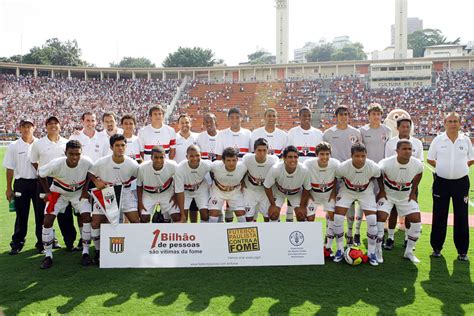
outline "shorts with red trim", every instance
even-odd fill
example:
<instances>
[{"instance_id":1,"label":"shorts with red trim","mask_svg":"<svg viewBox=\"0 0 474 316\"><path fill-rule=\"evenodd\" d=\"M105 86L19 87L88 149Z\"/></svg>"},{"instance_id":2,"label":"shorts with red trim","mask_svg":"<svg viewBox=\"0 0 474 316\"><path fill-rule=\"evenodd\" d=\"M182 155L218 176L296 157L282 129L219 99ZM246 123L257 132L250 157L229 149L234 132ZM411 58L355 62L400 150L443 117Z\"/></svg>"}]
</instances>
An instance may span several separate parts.
<instances>
[{"instance_id":1,"label":"shorts with red trim","mask_svg":"<svg viewBox=\"0 0 474 316\"><path fill-rule=\"evenodd\" d=\"M254 189L250 188L245 188L243 194L245 202L246 217L253 217L260 212L264 217L268 217L268 210L270 206L270 203L263 188L258 188Z\"/></svg>"},{"instance_id":2,"label":"shorts with red trim","mask_svg":"<svg viewBox=\"0 0 474 316\"><path fill-rule=\"evenodd\" d=\"M233 189L235 190L225 192L220 190L213 184L210 191L210 195L208 205L208 210L222 210L223 206L224 206L224 202L227 202L227 211L244 211L245 209L243 194L239 188Z\"/></svg>"},{"instance_id":3,"label":"shorts with red trim","mask_svg":"<svg viewBox=\"0 0 474 316\"><path fill-rule=\"evenodd\" d=\"M399 216L402 217L409 215L413 213L419 213L420 211L418 203L414 200L408 201L408 199L404 201L396 201L389 198L388 199L382 198L377 203L377 211L381 211L387 213L389 216L394 206L395 206Z\"/></svg>"},{"instance_id":4,"label":"shorts with red trim","mask_svg":"<svg viewBox=\"0 0 474 316\"><path fill-rule=\"evenodd\" d=\"M184 190L185 200L184 207L187 211L189 209L193 199L194 199L197 206L199 210L208 208L209 194L209 188L208 184L204 181L203 181L197 190L193 191Z\"/></svg>"},{"instance_id":5,"label":"shorts with red trim","mask_svg":"<svg viewBox=\"0 0 474 316\"><path fill-rule=\"evenodd\" d=\"M172 190L168 190L161 193L151 193L143 192L142 198L145 209L141 211L141 215L152 215L157 205L160 205L160 210L164 217L167 218L166 214L170 215L180 213L179 208L175 207L170 200L173 197Z\"/></svg>"},{"instance_id":6,"label":"shorts with red trim","mask_svg":"<svg viewBox=\"0 0 474 316\"><path fill-rule=\"evenodd\" d=\"M287 195L282 193L277 189L273 188L273 194L275 199L275 203L277 207L281 208L286 200L290 203L292 207L299 207L301 202L301 191L295 194L291 195Z\"/></svg>"},{"instance_id":7,"label":"shorts with red trim","mask_svg":"<svg viewBox=\"0 0 474 316\"><path fill-rule=\"evenodd\" d=\"M377 205L374 192L371 188L361 192L352 191L342 187L338 194L336 198L336 207L340 207L349 209L354 202L358 201L360 206L363 211L377 211Z\"/></svg>"},{"instance_id":8,"label":"shorts with red trim","mask_svg":"<svg viewBox=\"0 0 474 316\"><path fill-rule=\"evenodd\" d=\"M80 199L81 195L80 191L72 196L66 197L57 192L51 192L45 207L44 213L53 215L57 216L60 213L64 213L66 209L70 202L75 211L81 214L86 213L90 213L91 209L91 205L87 199Z\"/></svg>"}]
</instances>

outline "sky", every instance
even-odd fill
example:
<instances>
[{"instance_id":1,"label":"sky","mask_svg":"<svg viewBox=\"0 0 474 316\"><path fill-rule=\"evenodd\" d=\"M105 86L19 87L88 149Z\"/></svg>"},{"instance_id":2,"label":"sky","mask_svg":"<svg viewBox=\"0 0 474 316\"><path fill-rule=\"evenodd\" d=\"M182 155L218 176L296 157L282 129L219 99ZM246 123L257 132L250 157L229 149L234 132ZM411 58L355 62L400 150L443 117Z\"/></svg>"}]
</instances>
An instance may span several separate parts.
<instances>
[{"instance_id":1,"label":"sky","mask_svg":"<svg viewBox=\"0 0 474 316\"><path fill-rule=\"evenodd\" d=\"M119 62L124 56L147 57L159 67L168 54L174 52L179 46L188 47L197 46L212 49L216 58L222 58L229 67L247 61L247 55L263 48L274 55L276 50L276 19L274 0L173 0L169 1L155 0L112 1L106 0L0 0L0 56L8 57L17 54L25 54L34 46L41 46L47 39L55 37L65 41L76 39L82 51L82 59L97 66L106 67L112 62ZM353 42L357 41L362 43L366 52L383 49L390 44L390 25L394 23L395 0L289 0L290 61L293 57L293 50L310 41L316 42L323 38L330 41L337 36L348 35ZM474 0L408 0L408 17L419 17L424 21L424 28L439 28L450 41L460 36L462 44L474 40Z\"/></svg>"}]
</instances>

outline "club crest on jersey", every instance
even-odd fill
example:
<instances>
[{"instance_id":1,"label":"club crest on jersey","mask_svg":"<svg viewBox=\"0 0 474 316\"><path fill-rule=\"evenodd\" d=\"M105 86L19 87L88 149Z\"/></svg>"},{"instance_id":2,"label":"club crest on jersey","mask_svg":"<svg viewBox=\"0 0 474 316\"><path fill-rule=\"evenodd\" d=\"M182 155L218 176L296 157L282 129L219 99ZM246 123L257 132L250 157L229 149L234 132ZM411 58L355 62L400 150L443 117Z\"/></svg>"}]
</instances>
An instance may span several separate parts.
<instances>
[{"instance_id":1,"label":"club crest on jersey","mask_svg":"<svg viewBox=\"0 0 474 316\"><path fill-rule=\"evenodd\" d=\"M356 136L354 135L350 135L350 140L352 144L354 144L358 141Z\"/></svg>"},{"instance_id":2,"label":"club crest on jersey","mask_svg":"<svg viewBox=\"0 0 474 316\"><path fill-rule=\"evenodd\" d=\"M111 253L119 254L124 252L124 245L125 237L110 237L110 245L109 249Z\"/></svg>"},{"instance_id":3,"label":"club crest on jersey","mask_svg":"<svg viewBox=\"0 0 474 316\"><path fill-rule=\"evenodd\" d=\"M302 148L302 152L304 156L307 156L309 152L309 147L306 147L306 146Z\"/></svg>"},{"instance_id":4,"label":"club crest on jersey","mask_svg":"<svg viewBox=\"0 0 474 316\"><path fill-rule=\"evenodd\" d=\"M381 137L382 141L385 142L388 140L388 139L387 135L383 134Z\"/></svg>"}]
</instances>

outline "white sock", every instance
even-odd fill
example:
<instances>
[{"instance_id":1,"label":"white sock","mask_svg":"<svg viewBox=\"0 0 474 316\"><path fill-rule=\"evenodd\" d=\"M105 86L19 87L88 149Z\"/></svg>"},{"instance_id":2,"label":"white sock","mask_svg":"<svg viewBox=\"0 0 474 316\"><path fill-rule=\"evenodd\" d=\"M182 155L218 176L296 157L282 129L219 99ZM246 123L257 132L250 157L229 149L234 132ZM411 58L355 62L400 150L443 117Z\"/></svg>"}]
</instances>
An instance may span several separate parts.
<instances>
[{"instance_id":1,"label":"white sock","mask_svg":"<svg viewBox=\"0 0 474 316\"><path fill-rule=\"evenodd\" d=\"M395 229L390 229L389 227L388 232L388 238L392 239L393 241L394 239Z\"/></svg>"},{"instance_id":2,"label":"white sock","mask_svg":"<svg viewBox=\"0 0 474 316\"><path fill-rule=\"evenodd\" d=\"M85 254L89 254L89 250L91 241L91 223L84 223L81 230L82 242L83 249L82 253Z\"/></svg>"},{"instance_id":3,"label":"white sock","mask_svg":"<svg viewBox=\"0 0 474 316\"><path fill-rule=\"evenodd\" d=\"M343 215L335 214L334 217L334 224L333 228L334 232L334 236L336 240L337 245L337 249L343 251L344 249L344 217Z\"/></svg>"},{"instance_id":4,"label":"white sock","mask_svg":"<svg viewBox=\"0 0 474 316\"><path fill-rule=\"evenodd\" d=\"M219 221L219 217L213 216L209 216L209 223L217 223Z\"/></svg>"},{"instance_id":5,"label":"white sock","mask_svg":"<svg viewBox=\"0 0 474 316\"><path fill-rule=\"evenodd\" d=\"M54 236L53 229L52 227L48 228L45 228L43 225L42 234L42 239L43 245L45 252L45 256L48 257L53 257L52 252L52 248L54 241Z\"/></svg>"},{"instance_id":6,"label":"white sock","mask_svg":"<svg viewBox=\"0 0 474 316\"><path fill-rule=\"evenodd\" d=\"M421 234L421 223L411 223L411 225L409 229L408 230L408 235L407 246L405 252L412 252L415 245Z\"/></svg>"},{"instance_id":7,"label":"white sock","mask_svg":"<svg viewBox=\"0 0 474 316\"><path fill-rule=\"evenodd\" d=\"M91 229L91 237L93 241L95 248L96 251L100 251L100 229Z\"/></svg>"},{"instance_id":8,"label":"white sock","mask_svg":"<svg viewBox=\"0 0 474 316\"><path fill-rule=\"evenodd\" d=\"M246 220L246 216L244 215L240 215L242 216L235 216L237 217L237 221L240 222L247 222Z\"/></svg>"},{"instance_id":9,"label":"white sock","mask_svg":"<svg viewBox=\"0 0 474 316\"><path fill-rule=\"evenodd\" d=\"M382 243L384 234L384 222L377 222L377 235L376 246L379 251L381 251L382 247Z\"/></svg>"},{"instance_id":10,"label":"white sock","mask_svg":"<svg viewBox=\"0 0 474 316\"><path fill-rule=\"evenodd\" d=\"M224 222L224 218L223 215L219 215L218 217L218 221L216 222L223 223Z\"/></svg>"},{"instance_id":11,"label":"white sock","mask_svg":"<svg viewBox=\"0 0 474 316\"><path fill-rule=\"evenodd\" d=\"M368 247L368 253L370 254L374 254L375 252L376 242L378 230L377 225L377 219L376 214L371 214L366 216L367 227Z\"/></svg>"},{"instance_id":12,"label":"white sock","mask_svg":"<svg viewBox=\"0 0 474 316\"><path fill-rule=\"evenodd\" d=\"M326 238L327 236L326 248L331 249L334 239L334 221L331 221L329 218L327 221L327 231Z\"/></svg>"},{"instance_id":13,"label":"white sock","mask_svg":"<svg viewBox=\"0 0 474 316\"><path fill-rule=\"evenodd\" d=\"M405 240L404 238L405 241L408 240L409 229L405 229L404 234L405 236Z\"/></svg>"},{"instance_id":14,"label":"white sock","mask_svg":"<svg viewBox=\"0 0 474 316\"><path fill-rule=\"evenodd\" d=\"M360 230L362 222L363 216L363 212L361 208L360 207L356 207L355 210L355 234L361 235L360 234Z\"/></svg>"},{"instance_id":15,"label":"white sock","mask_svg":"<svg viewBox=\"0 0 474 316\"><path fill-rule=\"evenodd\" d=\"M347 235L348 237L352 237L353 236L353 232L352 232L354 224L355 207L353 203L349 208L346 214L347 222Z\"/></svg>"}]
</instances>

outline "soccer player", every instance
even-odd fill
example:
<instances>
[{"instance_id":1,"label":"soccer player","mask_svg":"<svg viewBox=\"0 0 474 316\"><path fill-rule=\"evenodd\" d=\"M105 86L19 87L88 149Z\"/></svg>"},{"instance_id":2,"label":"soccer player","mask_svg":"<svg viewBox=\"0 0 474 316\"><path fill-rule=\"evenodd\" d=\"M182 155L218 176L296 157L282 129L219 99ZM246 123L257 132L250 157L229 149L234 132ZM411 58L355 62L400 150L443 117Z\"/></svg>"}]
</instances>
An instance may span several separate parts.
<instances>
[{"instance_id":1,"label":"soccer player","mask_svg":"<svg viewBox=\"0 0 474 316\"><path fill-rule=\"evenodd\" d=\"M80 212L83 224L82 232L83 240L83 246L82 265L86 266L90 264L89 247L91 236L91 207L88 201L87 182L88 173L94 163L86 156L81 156L81 143L76 140L72 140L66 143L65 157L59 157L40 167L39 172L40 181L45 193L44 201L47 201L44 211L45 214L42 232L42 239L45 252L45 257L40 265L41 269L47 269L51 267L53 263L53 257L52 250L54 235L52 227L57 214L65 212L70 202L74 208ZM49 187L47 176L53 179L51 186Z\"/></svg>"},{"instance_id":2,"label":"soccer player","mask_svg":"<svg viewBox=\"0 0 474 316\"><path fill-rule=\"evenodd\" d=\"M265 126L254 130L251 134L251 139L250 144L254 145L256 140L260 138L266 139L268 143L268 154L273 155L280 157L283 150L287 145L288 139L287 133L280 129L276 127L278 119L278 115L276 110L272 108L265 109L264 118Z\"/></svg>"},{"instance_id":3,"label":"soccer player","mask_svg":"<svg viewBox=\"0 0 474 316\"><path fill-rule=\"evenodd\" d=\"M332 245L334 238L334 213L336 194L336 171L338 168L340 163L336 158L331 158L331 147L329 143L321 142L316 147L316 152L317 158L312 158L307 160L302 164L308 169L310 186L305 189L310 190L312 199L308 204L306 217L308 221L314 221L315 217L316 207L320 204L326 212L326 218L327 222L326 243L324 250L325 257L332 257Z\"/></svg>"},{"instance_id":4,"label":"soccer player","mask_svg":"<svg viewBox=\"0 0 474 316\"><path fill-rule=\"evenodd\" d=\"M406 217L410 222L410 227L408 230L408 239L404 257L415 263L420 263L419 259L414 256L413 251L416 242L420 236L421 230L421 219L419 207L417 201L417 195L418 185L421 181L423 170L423 166L422 162L412 156L412 143L408 140L400 140L397 144L397 156L393 156L383 159L379 164L382 175L378 179L379 186L380 190L377 196L377 248L376 255L378 263L383 263L382 246L385 222L394 206L395 206L399 214Z\"/></svg>"},{"instance_id":5,"label":"soccer player","mask_svg":"<svg viewBox=\"0 0 474 316\"><path fill-rule=\"evenodd\" d=\"M109 139L112 135L119 134L123 134L123 129L117 127L116 117L115 113L111 112L105 112L102 117L103 128L104 128L101 134Z\"/></svg>"},{"instance_id":6,"label":"soccer player","mask_svg":"<svg viewBox=\"0 0 474 316\"><path fill-rule=\"evenodd\" d=\"M93 181L97 189L102 189L108 186L121 186L121 197L119 205L119 210L125 214L129 222L134 223L139 223L140 219L137 207L137 201L130 188L132 181L138 176L138 163L132 159L125 155L127 143L125 137L120 134L115 134L110 137L110 146L113 154L100 158L91 169L89 175L90 180ZM100 224L109 222L99 206L95 204L92 214L92 227L91 236L94 242L96 252L94 260L98 265L100 256Z\"/></svg>"},{"instance_id":7,"label":"soccer player","mask_svg":"<svg viewBox=\"0 0 474 316\"><path fill-rule=\"evenodd\" d=\"M248 222L254 221L259 212L264 216L265 223L269 221L268 212L270 204L268 201L263 185L265 178L272 166L276 164L279 160L278 156L268 153L269 142L264 138L257 138L254 143L254 153L250 153L244 156L243 161L248 171L245 177L245 187L243 192L244 196L247 223Z\"/></svg>"},{"instance_id":8,"label":"soccer player","mask_svg":"<svg viewBox=\"0 0 474 316\"><path fill-rule=\"evenodd\" d=\"M176 151L175 152L176 138L176 133L174 129L164 123L164 109L159 105L150 108L148 113L151 120L151 123L140 130L138 136L140 141L142 156L145 162L151 159L151 149L157 145L164 148L168 159L174 159Z\"/></svg>"},{"instance_id":9,"label":"soccer player","mask_svg":"<svg viewBox=\"0 0 474 316\"><path fill-rule=\"evenodd\" d=\"M193 199L200 213L201 223L207 223L209 220L208 208L209 194L209 187L205 178L209 173L211 169L211 162L207 160L202 160L199 147L195 145L190 145L187 150L186 156L187 160L183 160L178 166L175 175L175 189L177 201L180 210L184 210L187 218L190 208ZM197 216L194 220L191 216L191 222L197 222Z\"/></svg>"},{"instance_id":10,"label":"soccer player","mask_svg":"<svg viewBox=\"0 0 474 316\"><path fill-rule=\"evenodd\" d=\"M310 108L304 107L299 110L300 125L295 127L291 128L288 133L288 141L287 145L295 146L298 150L299 154L299 161L304 162L305 160L316 156L315 150L315 146L320 143L323 139L323 134L320 130L315 128L311 126L312 118L312 114Z\"/></svg>"},{"instance_id":11,"label":"soccer player","mask_svg":"<svg viewBox=\"0 0 474 316\"><path fill-rule=\"evenodd\" d=\"M323 140L329 143L332 149L332 157L339 160L341 163L351 158L351 148L355 143L362 142L362 138L359 130L349 125L349 119L350 115L348 106L340 105L335 109L336 125L326 130L323 135ZM354 223L355 207L353 204L347 213L347 225L348 227L346 235L346 241L348 245L353 245L353 235L352 231Z\"/></svg>"},{"instance_id":12,"label":"soccer player","mask_svg":"<svg viewBox=\"0 0 474 316\"><path fill-rule=\"evenodd\" d=\"M306 206L300 202L308 200L304 197L310 193L305 188L310 187L308 170L298 160L298 149L294 146L290 145L285 148L283 152L283 161L279 162L272 166L265 178L264 185L266 195L270 204L268 215L272 222L278 221L282 205L286 199L290 202L294 209L298 221L305 221L306 217Z\"/></svg>"},{"instance_id":13,"label":"soccer player","mask_svg":"<svg viewBox=\"0 0 474 316\"><path fill-rule=\"evenodd\" d=\"M203 120L203 124L206 129L206 131L201 132L198 136L196 141L201 151L201 159L213 161L217 159L216 150L216 140L218 132L216 125L217 124L216 117L213 113L205 113Z\"/></svg>"},{"instance_id":14,"label":"soccer player","mask_svg":"<svg viewBox=\"0 0 474 316\"><path fill-rule=\"evenodd\" d=\"M362 137L362 141L367 149L367 158L377 163L385 157L385 146L391 135L391 129L380 122L382 122L383 109L379 103L372 103L368 105L368 119L369 123L363 126L359 130ZM360 229L363 217L362 211L360 207L355 207L355 225L354 244L358 246L361 244L360 235ZM378 194L378 185L376 180L374 180L374 186L375 194Z\"/></svg>"},{"instance_id":15,"label":"soccer player","mask_svg":"<svg viewBox=\"0 0 474 316\"><path fill-rule=\"evenodd\" d=\"M358 201L366 217L367 224L368 250L369 263L374 266L378 265L375 253L377 233L376 198L373 189L373 184L372 179L380 177L380 169L376 163L367 158L367 151L365 147L362 143L357 143L351 146L351 158L341 163L336 172L336 176L342 179L342 184L337 195L334 219L334 233L338 249L334 257L334 262L339 262L343 259L344 247L343 243L344 229L344 218L350 206L356 201Z\"/></svg>"},{"instance_id":16,"label":"soccer player","mask_svg":"<svg viewBox=\"0 0 474 316\"><path fill-rule=\"evenodd\" d=\"M222 160L217 160L212 163L211 168L211 177L213 181L211 188L208 208L209 210L209 223L218 223L218 218L221 212L224 203L225 201L230 212L234 212L237 218L238 222L246 222L245 211L245 207L243 197L241 190L242 185L242 181L247 171L246 167L239 159L239 153L238 149L231 147L226 147L221 154Z\"/></svg>"},{"instance_id":17,"label":"soccer player","mask_svg":"<svg viewBox=\"0 0 474 316\"><path fill-rule=\"evenodd\" d=\"M139 168L137 182L138 206L141 216L141 221L148 224L157 204L159 206L164 218L168 221L178 222L182 221L185 222L186 218L184 212L182 214L176 204L174 185L174 178L177 166L176 162L172 160L166 159L165 149L159 146L155 146L152 150L152 160L142 163Z\"/></svg>"},{"instance_id":18,"label":"soccer player","mask_svg":"<svg viewBox=\"0 0 474 316\"><path fill-rule=\"evenodd\" d=\"M121 119L121 125L123 128L123 135L125 136L127 143L126 152L125 154L129 157L140 163L142 162L142 158L140 154L140 143L138 138L135 134L136 126L136 119L134 115L130 114L125 114Z\"/></svg>"},{"instance_id":19,"label":"soccer player","mask_svg":"<svg viewBox=\"0 0 474 316\"><path fill-rule=\"evenodd\" d=\"M178 123L179 131L176 135L176 154L174 160L178 165L181 161L186 160L186 156L187 148L191 145L196 145L197 134L191 131L192 122L190 117L186 114L181 114L178 119Z\"/></svg>"}]
</instances>

